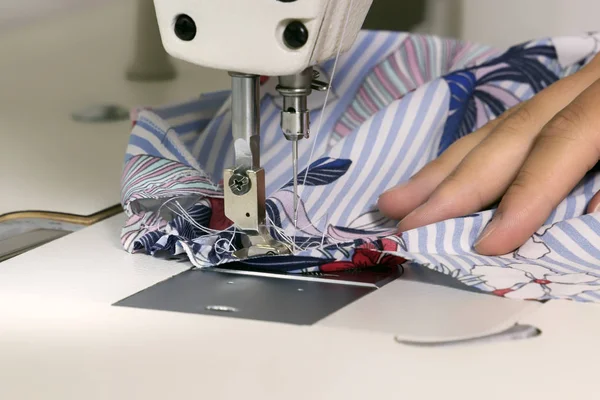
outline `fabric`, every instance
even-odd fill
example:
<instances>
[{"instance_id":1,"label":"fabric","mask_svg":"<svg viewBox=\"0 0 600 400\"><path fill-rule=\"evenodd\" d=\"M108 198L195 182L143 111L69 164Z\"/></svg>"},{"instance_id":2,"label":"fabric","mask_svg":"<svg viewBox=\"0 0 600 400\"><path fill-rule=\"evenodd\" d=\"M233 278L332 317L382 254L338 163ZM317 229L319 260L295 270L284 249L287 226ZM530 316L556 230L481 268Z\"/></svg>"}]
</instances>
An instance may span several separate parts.
<instances>
[{"instance_id":1,"label":"fabric","mask_svg":"<svg viewBox=\"0 0 600 400\"><path fill-rule=\"evenodd\" d=\"M585 206L600 187L599 171L592 171L554 211L543 228L516 252L499 257L483 257L473 252L472 245L494 213L493 209L394 235L397 222L385 219L376 209L377 196L385 190L403 182L456 141L557 80L578 71L600 48L600 35L552 38L524 43L503 51L483 46L439 38L384 32L362 32L351 50L339 59L327 105L323 113L324 93L314 93L310 99L312 137L300 143L300 165L309 168L299 174L301 199L297 232L292 223L293 198L291 188L291 144L284 139L279 127L279 114L282 101L271 78L263 82L261 102L261 160L266 171L268 222L274 237L295 242L297 250L292 256L263 257L240 261L230 256L242 237L223 214L222 171L233 163L229 92L212 93L182 104L153 109L140 109L133 111L133 128L126 157L122 183L122 202L129 217L121 235L125 250L158 256L189 259L195 267L205 268L228 263L228 268L275 270L290 273L313 273L387 266L393 268L409 262L446 274L469 286L504 297L539 300L561 298L583 301L600 301L600 214L584 215ZM318 67L323 78L329 81L334 63L329 61Z\"/></svg>"}]
</instances>

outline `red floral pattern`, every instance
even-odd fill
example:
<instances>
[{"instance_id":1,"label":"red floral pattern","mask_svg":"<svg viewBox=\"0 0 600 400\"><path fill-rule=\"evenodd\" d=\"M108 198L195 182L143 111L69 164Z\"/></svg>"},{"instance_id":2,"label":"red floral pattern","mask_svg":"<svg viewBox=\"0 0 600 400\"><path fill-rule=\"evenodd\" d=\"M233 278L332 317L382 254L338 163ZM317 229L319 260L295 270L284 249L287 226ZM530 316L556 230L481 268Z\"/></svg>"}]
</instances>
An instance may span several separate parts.
<instances>
[{"instance_id":1,"label":"red floral pattern","mask_svg":"<svg viewBox=\"0 0 600 400\"><path fill-rule=\"evenodd\" d=\"M226 217L224 211L224 199L220 198L208 198L211 204L212 212L211 217L208 228L221 231L227 229L233 225L233 222Z\"/></svg>"},{"instance_id":2,"label":"red floral pattern","mask_svg":"<svg viewBox=\"0 0 600 400\"><path fill-rule=\"evenodd\" d=\"M364 244L356 248L350 261L338 261L322 265L320 268L322 272L330 272L357 269L361 269L379 266L396 267L407 261L405 258L391 254L384 253L397 251L398 247L398 243L390 239L381 239L381 240Z\"/></svg>"}]
</instances>

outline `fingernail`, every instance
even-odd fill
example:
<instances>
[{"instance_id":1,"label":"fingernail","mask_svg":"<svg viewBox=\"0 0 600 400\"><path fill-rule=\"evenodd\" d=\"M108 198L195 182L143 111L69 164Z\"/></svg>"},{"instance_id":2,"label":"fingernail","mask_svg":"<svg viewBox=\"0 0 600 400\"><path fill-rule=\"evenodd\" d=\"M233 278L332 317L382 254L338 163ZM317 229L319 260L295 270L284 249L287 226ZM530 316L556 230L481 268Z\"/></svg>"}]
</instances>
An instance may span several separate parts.
<instances>
[{"instance_id":1,"label":"fingernail","mask_svg":"<svg viewBox=\"0 0 600 400\"><path fill-rule=\"evenodd\" d=\"M593 213L600 213L600 203L598 203L598 205L594 208Z\"/></svg>"},{"instance_id":2,"label":"fingernail","mask_svg":"<svg viewBox=\"0 0 600 400\"><path fill-rule=\"evenodd\" d=\"M499 223L499 215L497 214L498 215L494 215L493 219L489 222L475 243L473 247L475 248L485 239L493 233L496 229Z\"/></svg>"},{"instance_id":3,"label":"fingernail","mask_svg":"<svg viewBox=\"0 0 600 400\"><path fill-rule=\"evenodd\" d=\"M383 192L380 196L380 197L390 192L401 189L407 186L410 182L410 181L411 180L407 181L392 187Z\"/></svg>"}]
</instances>

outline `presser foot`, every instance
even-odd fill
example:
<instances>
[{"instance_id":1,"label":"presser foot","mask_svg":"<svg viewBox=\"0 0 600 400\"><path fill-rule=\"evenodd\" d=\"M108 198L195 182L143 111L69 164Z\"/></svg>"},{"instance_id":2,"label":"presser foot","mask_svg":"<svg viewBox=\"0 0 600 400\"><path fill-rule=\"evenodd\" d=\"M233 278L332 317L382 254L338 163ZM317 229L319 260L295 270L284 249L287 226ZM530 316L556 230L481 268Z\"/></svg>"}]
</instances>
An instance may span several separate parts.
<instances>
[{"instance_id":1,"label":"presser foot","mask_svg":"<svg viewBox=\"0 0 600 400\"><path fill-rule=\"evenodd\" d=\"M285 243L275 240L269 233L266 227L263 226L259 234L250 234L246 232L245 244L243 248L233 253L236 258L243 259L261 256L273 256L291 254L291 248Z\"/></svg>"},{"instance_id":2,"label":"presser foot","mask_svg":"<svg viewBox=\"0 0 600 400\"><path fill-rule=\"evenodd\" d=\"M253 169L230 168L224 171L224 197L225 215L242 231L247 235L243 241L243 248L236 250L233 254L236 258L243 259L259 256L291 254L291 249L288 245L273 238L270 234L266 226L265 195L265 174L263 168Z\"/></svg>"}]
</instances>

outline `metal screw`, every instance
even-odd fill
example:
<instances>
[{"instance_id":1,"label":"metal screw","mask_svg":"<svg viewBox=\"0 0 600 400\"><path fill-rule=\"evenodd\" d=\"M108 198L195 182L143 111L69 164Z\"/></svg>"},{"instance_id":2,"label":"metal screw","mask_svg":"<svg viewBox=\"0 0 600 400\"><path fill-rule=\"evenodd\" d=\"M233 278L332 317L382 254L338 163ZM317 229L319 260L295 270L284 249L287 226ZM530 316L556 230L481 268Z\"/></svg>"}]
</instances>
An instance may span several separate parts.
<instances>
[{"instance_id":1,"label":"metal screw","mask_svg":"<svg viewBox=\"0 0 600 400\"><path fill-rule=\"evenodd\" d=\"M190 41L194 39L196 35L197 29L195 22L191 17L185 14L180 14L176 19L174 29L176 35L180 40L185 41Z\"/></svg>"},{"instance_id":2,"label":"metal screw","mask_svg":"<svg viewBox=\"0 0 600 400\"><path fill-rule=\"evenodd\" d=\"M283 34L283 39L285 44L290 48L294 50L300 49L302 47L307 43L309 36L308 30L302 22L298 21L291 21L286 27Z\"/></svg>"},{"instance_id":3,"label":"metal screw","mask_svg":"<svg viewBox=\"0 0 600 400\"><path fill-rule=\"evenodd\" d=\"M210 305L205 307L207 311L222 312L238 312L239 310L233 307L228 306L216 305Z\"/></svg>"},{"instance_id":4,"label":"metal screw","mask_svg":"<svg viewBox=\"0 0 600 400\"><path fill-rule=\"evenodd\" d=\"M248 176L238 173L236 173L231 176L228 183L231 190L234 195L240 196L245 194L249 192L251 187L251 182Z\"/></svg>"}]
</instances>

